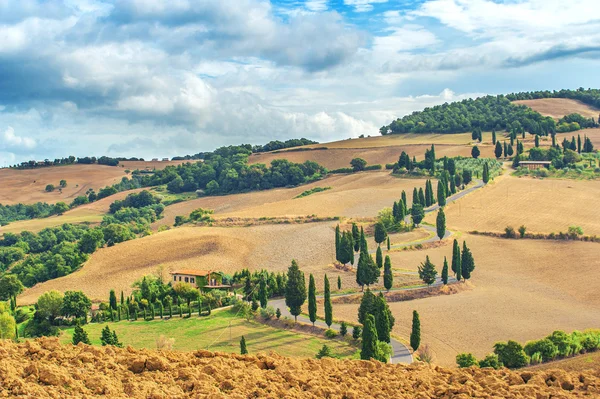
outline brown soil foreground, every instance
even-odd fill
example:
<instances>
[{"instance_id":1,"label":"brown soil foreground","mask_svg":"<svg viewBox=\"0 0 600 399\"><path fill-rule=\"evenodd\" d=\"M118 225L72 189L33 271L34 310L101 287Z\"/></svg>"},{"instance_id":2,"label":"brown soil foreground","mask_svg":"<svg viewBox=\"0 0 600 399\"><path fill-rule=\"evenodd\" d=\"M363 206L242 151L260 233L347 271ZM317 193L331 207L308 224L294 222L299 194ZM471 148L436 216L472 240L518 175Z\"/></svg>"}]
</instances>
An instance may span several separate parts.
<instances>
[{"instance_id":1,"label":"brown soil foreground","mask_svg":"<svg viewBox=\"0 0 600 399\"><path fill-rule=\"evenodd\" d=\"M496 371L492 369L448 369L423 364L405 365L386 365L378 362L301 359L284 358L277 355L235 355L201 351L183 353L85 346L61 346L56 339L47 338L18 344L7 342L0 343L0 351L3 360L0 366L0 396L17 396L43 398L80 398L100 395L113 398L376 398L557 398L596 397L600 394L600 369L569 373L561 370L513 372L505 369Z\"/></svg>"}]
</instances>

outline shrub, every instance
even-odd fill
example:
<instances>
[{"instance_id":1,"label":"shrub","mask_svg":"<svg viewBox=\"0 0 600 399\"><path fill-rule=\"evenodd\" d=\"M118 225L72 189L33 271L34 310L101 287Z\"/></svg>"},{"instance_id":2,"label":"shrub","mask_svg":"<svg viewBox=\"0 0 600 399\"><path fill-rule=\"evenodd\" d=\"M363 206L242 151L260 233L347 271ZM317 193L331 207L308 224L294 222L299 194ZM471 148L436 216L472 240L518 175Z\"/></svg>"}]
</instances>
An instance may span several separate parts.
<instances>
[{"instance_id":1,"label":"shrub","mask_svg":"<svg viewBox=\"0 0 600 399\"><path fill-rule=\"evenodd\" d=\"M503 365L499 360L498 356L494 354L488 354L485 358L480 361L479 362L479 367L484 368L491 368L498 369L502 367L503 367Z\"/></svg>"},{"instance_id":2,"label":"shrub","mask_svg":"<svg viewBox=\"0 0 600 399\"><path fill-rule=\"evenodd\" d=\"M329 346L325 344L319 351L315 357L318 359L320 359L324 357L335 358L339 357L335 355Z\"/></svg>"},{"instance_id":3,"label":"shrub","mask_svg":"<svg viewBox=\"0 0 600 399\"><path fill-rule=\"evenodd\" d=\"M56 187L52 184L48 184L45 188L45 191L49 192L53 192L55 188Z\"/></svg>"},{"instance_id":4,"label":"shrub","mask_svg":"<svg viewBox=\"0 0 600 399\"><path fill-rule=\"evenodd\" d=\"M279 319L280 319L281 315L281 312L279 308L277 308L276 311L276 318Z\"/></svg>"},{"instance_id":5,"label":"shrub","mask_svg":"<svg viewBox=\"0 0 600 399\"><path fill-rule=\"evenodd\" d=\"M456 356L456 362L459 368L465 368L473 366L478 366L478 363L474 355L470 353L461 353Z\"/></svg>"},{"instance_id":6,"label":"shrub","mask_svg":"<svg viewBox=\"0 0 600 399\"><path fill-rule=\"evenodd\" d=\"M365 167L364 170L367 171L376 170L380 170L382 169L382 165L380 164L376 164L374 165L370 165Z\"/></svg>"},{"instance_id":7,"label":"shrub","mask_svg":"<svg viewBox=\"0 0 600 399\"><path fill-rule=\"evenodd\" d=\"M332 329L329 329L325 331L325 336L328 338L335 338L337 336L337 332L336 331Z\"/></svg>"},{"instance_id":8,"label":"shrub","mask_svg":"<svg viewBox=\"0 0 600 399\"><path fill-rule=\"evenodd\" d=\"M507 343L499 342L494 345L494 353L499 356L499 361L503 363L505 367L512 368L519 368L528 365L529 359L523 348L520 344L515 341L510 341L510 339Z\"/></svg>"},{"instance_id":9,"label":"shrub","mask_svg":"<svg viewBox=\"0 0 600 399\"><path fill-rule=\"evenodd\" d=\"M516 234L514 228L510 226L507 226L505 229L505 237L508 238L515 238L516 236Z\"/></svg>"},{"instance_id":10,"label":"shrub","mask_svg":"<svg viewBox=\"0 0 600 399\"><path fill-rule=\"evenodd\" d=\"M352 337L355 339L359 339L360 338L362 334L362 330L360 326L354 326L353 329L352 333Z\"/></svg>"},{"instance_id":11,"label":"shrub","mask_svg":"<svg viewBox=\"0 0 600 399\"><path fill-rule=\"evenodd\" d=\"M561 356L568 356L572 354L570 347L571 341L569 335L562 331L557 330L559 331L555 331L550 335L546 338L549 340L558 348L558 354Z\"/></svg>"},{"instance_id":12,"label":"shrub","mask_svg":"<svg viewBox=\"0 0 600 399\"><path fill-rule=\"evenodd\" d=\"M422 344L416 354L417 360L430 364L433 362L433 352L428 344L424 344L423 346Z\"/></svg>"},{"instance_id":13,"label":"shrub","mask_svg":"<svg viewBox=\"0 0 600 399\"><path fill-rule=\"evenodd\" d=\"M542 358L543 360L541 353L537 352L531 355L530 364L538 364L542 363Z\"/></svg>"},{"instance_id":14,"label":"shrub","mask_svg":"<svg viewBox=\"0 0 600 399\"><path fill-rule=\"evenodd\" d=\"M271 306L267 306L267 308L260 308L260 315L264 320L268 320L272 319L275 315L275 309Z\"/></svg>"},{"instance_id":15,"label":"shrub","mask_svg":"<svg viewBox=\"0 0 600 399\"><path fill-rule=\"evenodd\" d=\"M600 335L593 334L591 333L587 333L582 337L581 342L582 345L584 349L588 352L597 350L600 346Z\"/></svg>"},{"instance_id":16,"label":"shrub","mask_svg":"<svg viewBox=\"0 0 600 399\"><path fill-rule=\"evenodd\" d=\"M342 336L346 336L347 332L347 325L346 323L342 321L340 325L340 335Z\"/></svg>"},{"instance_id":17,"label":"shrub","mask_svg":"<svg viewBox=\"0 0 600 399\"><path fill-rule=\"evenodd\" d=\"M525 353L530 356L533 356L533 354L538 353L542 356L542 361L549 361L554 359L559 353L558 348L552 341L547 338L535 341L531 341L526 344L524 348Z\"/></svg>"},{"instance_id":18,"label":"shrub","mask_svg":"<svg viewBox=\"0 0 600 399\"><path fill-rule=\"evenodd\" d=\"M527 226L521 225L518 230L520 235L520 238L524 238L526 231L526 227Z\"/></svg>"},{"instance_id":19,"label":"shrub","mask_svg":"<svg viewBox=\"0 0 600 399\"><path fill-rule=\"evenodd\" d=\"M385 342L379 341L377 341L377 350L376 354L375 359L381 361L379 362L387 363L390 359L392 354L392 350L391 345Z\"/></svg>"},{"instance_id":20,"label":"shrub","mask_svg":"<svg viewBox=\"0 0 600 399\"><path fill-rule=\"evenodd\" d=\"M569 238L574 239L578 238L579 236L583 235L583 229L579 226L569 226L568 231Z\"/></svg>"}]
</instances>

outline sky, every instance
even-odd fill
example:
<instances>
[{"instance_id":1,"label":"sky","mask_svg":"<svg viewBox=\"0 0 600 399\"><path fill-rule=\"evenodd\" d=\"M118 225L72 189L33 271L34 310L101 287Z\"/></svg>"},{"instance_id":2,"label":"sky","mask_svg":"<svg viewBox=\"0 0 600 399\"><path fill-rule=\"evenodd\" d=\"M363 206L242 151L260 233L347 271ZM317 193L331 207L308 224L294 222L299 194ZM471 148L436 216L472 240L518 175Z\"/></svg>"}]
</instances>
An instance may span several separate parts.
<instances>
[{"instance_id":1,"label":"sky","mask_svg":"<svg viewBox=\"0 0 600 399\"><path fill-rule=\"evenodd\" d=\"M481 95L522 91L600 86L600 7L597 0L189 0L0 0L0 167L31 159L83 156L169 157L213 150L217 146L246 143L263 144L271 140L304 137L323 142L378 133L379 127L400 116L433 105Z\"/></svg>"}]
</instances>

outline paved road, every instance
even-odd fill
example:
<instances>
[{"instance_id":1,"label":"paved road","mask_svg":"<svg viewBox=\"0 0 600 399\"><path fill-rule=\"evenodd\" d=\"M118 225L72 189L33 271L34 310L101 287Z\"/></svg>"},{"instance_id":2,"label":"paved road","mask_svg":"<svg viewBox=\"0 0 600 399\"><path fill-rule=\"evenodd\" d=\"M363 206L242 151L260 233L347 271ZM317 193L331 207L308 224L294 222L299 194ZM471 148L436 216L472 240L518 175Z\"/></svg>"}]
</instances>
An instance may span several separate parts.
<instances>
[{"instance_id":1,"label":"paved road","mask_svg":"<svg viewBox=\"0 0 600 399\"><path fill-rule=\"evenodd\" d=\"M393 338L392 338L390 343L392 347L392 352L391 363L402 363L409 364L413 362L413 358L409 349L401 342ZM272 306L275 308L279 308L283 316L294 318L289 311L289 310L285 303L285 299L276 299L269 301L268 305ZM309 318L303 315L299 315L297 318L298 322L309 324L312 324ZM327 328L326 323L322 320L315 320L315 325L323 328ZM339 332L340 324L334 322L331 326L331 328ZM356 295L355 293L353 294L347 294L342 296L352 295Z\"/></svg>"}]
</instances>

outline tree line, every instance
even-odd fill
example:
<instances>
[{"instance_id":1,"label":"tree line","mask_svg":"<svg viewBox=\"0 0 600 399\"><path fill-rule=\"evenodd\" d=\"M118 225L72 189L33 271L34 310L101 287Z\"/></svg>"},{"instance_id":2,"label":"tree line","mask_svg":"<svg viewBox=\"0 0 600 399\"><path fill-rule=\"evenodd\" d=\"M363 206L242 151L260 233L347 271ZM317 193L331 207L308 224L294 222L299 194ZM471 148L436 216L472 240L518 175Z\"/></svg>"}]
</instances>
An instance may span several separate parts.
<instances>
[{"instance_id":1,"label":"tree line","mask_svg":"<svg viewBox=\"0 0 600 399\"><path fill-rule=\"evenodd\" d=\"M32 160L19 163L21 164L11 166L11 168L24 169L29 169L62 165L81 164L95 164L112 166L116 166L119 164L119 160L127 160L122 158L115 158L103 156L97 158L93 156L80 157L68 156L70 157L58 158L53 160L47 159L43 161L38 161Z\"/></svg>"}]
</instances>

